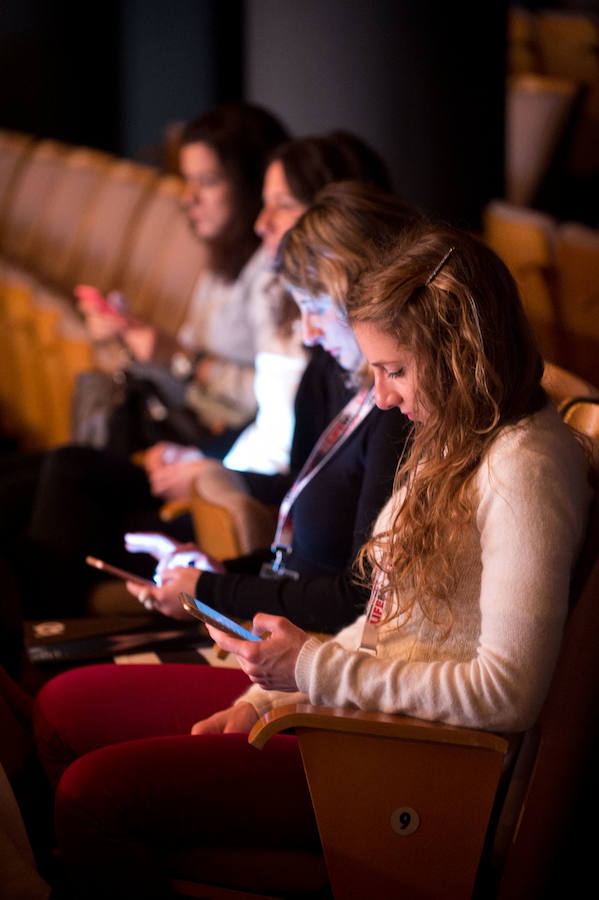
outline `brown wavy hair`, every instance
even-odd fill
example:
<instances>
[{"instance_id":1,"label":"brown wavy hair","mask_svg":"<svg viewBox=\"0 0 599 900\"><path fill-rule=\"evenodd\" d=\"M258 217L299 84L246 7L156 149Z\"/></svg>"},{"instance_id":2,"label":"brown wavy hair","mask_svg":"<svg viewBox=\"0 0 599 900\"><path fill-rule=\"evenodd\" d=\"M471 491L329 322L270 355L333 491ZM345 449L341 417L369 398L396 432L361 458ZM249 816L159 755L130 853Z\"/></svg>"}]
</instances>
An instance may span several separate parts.
<instances>
[{"instance_id":1,"label":"brown wavy hair","mask_svg":"<svg viewBox=\"0 0 599 900\"><path fill-rule=\"evenodd\" d=\"M377 151L355 134L345 131L333 131L322 135L311 135L283 142L270 154L269 163L279 161L282 165L286 180L294 197L306 206L313 203L318 192L328 184L349 180L359 180L391 193L391 180L387 166Z\"/></svg>"},{"instance_id":2,"label":"brown wavy hair","mask_svg":"<svg viewBox=\"0 0 599 900\"><path fill-rule=\"evenodd\" d=\"M388 576L382 593L394 601L386 605L408 619L416 603L426 618L448 634L452 624L451 596L456 586L454 573L460 550L462 528L471 522L476 499L473 488L474 475L498 433L506 424L515 424L544 405L546 398L540 383L544 365L511 275L496 254L471 235L444 225L421 225L404 230L394 248L356 282L346 298L351 323L369 322L415 354L418 378L416 402L427 411L426 421L414 425L412 441L396 476L395 490L405 489L404 498L387 531L375 535L362 549L356 566L363 580L384 569Z\"/></svg>"},{"instance_id":3,"label":"brown wavy hair","mask_svg":"<svg viewBox=\"0 0 599 900\"><path fill-rule=\"evenodd\" d=\"M370 255L392 246L405 227L418 219L419 213L408 206L395 194L361 181L341 181L329 184L317 193L313 203L281 241L275 264L276 271L288 285L304 290L314 297L325 294L331 297L341 312L345 316L345 300L350 283L356 280L367 266Z\"/></svg>"}]
</instances>

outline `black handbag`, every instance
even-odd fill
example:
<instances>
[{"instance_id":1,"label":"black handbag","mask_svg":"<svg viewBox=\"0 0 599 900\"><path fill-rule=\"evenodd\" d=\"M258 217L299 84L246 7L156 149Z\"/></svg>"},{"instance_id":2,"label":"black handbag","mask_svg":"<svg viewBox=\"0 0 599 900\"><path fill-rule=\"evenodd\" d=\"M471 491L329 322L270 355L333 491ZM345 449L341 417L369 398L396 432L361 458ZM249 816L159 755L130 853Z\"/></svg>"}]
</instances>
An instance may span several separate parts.
<instances>
[{"instance_id":1,"label":"black handbag","mask_svg":"<svg viewBox=\"0 0 599 900\"><path fill-rule=\"evenodd\" d=\"M184 383L180 382L165 369L159 376L154 365L145 372L139 367L128 368L123 372L125 381L122 399L111 411L107 423L106 449L116 454L129 456L136 451L144 449L162 441L169 441L185 445L200 445L212 432L184 402Z\"/></svg>"}]
</instances>

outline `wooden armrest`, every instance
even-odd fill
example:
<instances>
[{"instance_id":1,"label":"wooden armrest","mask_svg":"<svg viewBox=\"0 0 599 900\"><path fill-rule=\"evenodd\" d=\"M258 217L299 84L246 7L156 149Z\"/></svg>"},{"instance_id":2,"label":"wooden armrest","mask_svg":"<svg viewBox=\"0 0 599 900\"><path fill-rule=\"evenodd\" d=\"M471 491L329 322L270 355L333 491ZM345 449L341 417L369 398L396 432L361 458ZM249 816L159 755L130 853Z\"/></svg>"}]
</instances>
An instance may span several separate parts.
<instances>
[{"instance_id":1,"label":"wooden armrest","mask_svg":"<svg viewBox=\"0 0 599 900\"><path fill-rule=\"evenodd\" d=\"M190 511L191 507L191 502L189 497L176 500L168 501L161 506L159 514L162 521L169 522Z\"/></svg>"},{"instance_id":2,"label":"wooden armrest","mask_svg":"<svg viewBox=\"0 0 599 900\"><path fill-rule=\"evenodd\" d=\"M470 899L508 743L499 735L402 716L301 704L278 707L264 715L250 732L249 743L260 749L271 736L290 728L295 729L334 897L345 900L355 897L450 897L454 900ZM373 835L373 841L364 841L364 835Z\"/></svg>"},{"instance_id":3,"label":"wooden armrest","mask_svg":"<svg viewBox=\"0 0 599 900\"><path fill-rule=\"evenodd\" d=\"M423 741L481 748L503 753L507 751L508 743L505 738L492 733L433 722L412 717L349 709L316 706L306 703L278 707L265 713L252 729L247 740L260 750L273 735L291 728L306 728L366 734L399 738L412 741Z\"/></svg>"}]
</instances>

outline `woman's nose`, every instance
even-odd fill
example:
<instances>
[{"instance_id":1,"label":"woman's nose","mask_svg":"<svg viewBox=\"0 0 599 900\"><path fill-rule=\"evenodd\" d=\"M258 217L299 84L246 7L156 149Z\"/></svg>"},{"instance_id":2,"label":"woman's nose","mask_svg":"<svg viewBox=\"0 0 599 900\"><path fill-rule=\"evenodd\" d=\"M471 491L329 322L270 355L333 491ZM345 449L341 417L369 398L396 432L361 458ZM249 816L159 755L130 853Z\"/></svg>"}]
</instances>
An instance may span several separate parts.
<instances>
[{"instance_id":1,"label":"woman's nose","mask_svg":"<svg viewBox=\"0 0 599 900\"><path fill-rule=\"evenodd\" d=\"M301 316L304 342L310 346L318 343L323 335L323 331L314 315L312 313L302 310Z\"/></svg>"},{"instance_id":2,"label":"woman's nose","mask_svg":"<svg viewBox=\"0 0 599 900\"><path fill-rule=\"evenodd\" d=\"M375 376L374 395L375 393L375 402L378 408L382 410L389 410L399 405L399 397L396 390L393 386L388 384L386 380L380 376Z\"/></svg>"},{"instance_id":3,"label":"woman's nose","mask_svg":"<svg viewBox=\"0 0 599 900\"><path fill-rule=\"evenodd\" d=\"M195 198L195 192L193 188L189 183L185 181L183 190L181 196L181 202L184 208L190 207Z\"/></svg>"},{"instance_id":4,"label":"woman's nose","mask_svg":"<svg viewBox=\"0 0 599 900\"><path fill-rule=\"evenodd\" d=\"M254 226L254 230L257 235L262 238L264 237L268 229L268 223L269 219L268 215L268 211L266 207L262 207L255 221Z\"/></svg>"}]
</instances>

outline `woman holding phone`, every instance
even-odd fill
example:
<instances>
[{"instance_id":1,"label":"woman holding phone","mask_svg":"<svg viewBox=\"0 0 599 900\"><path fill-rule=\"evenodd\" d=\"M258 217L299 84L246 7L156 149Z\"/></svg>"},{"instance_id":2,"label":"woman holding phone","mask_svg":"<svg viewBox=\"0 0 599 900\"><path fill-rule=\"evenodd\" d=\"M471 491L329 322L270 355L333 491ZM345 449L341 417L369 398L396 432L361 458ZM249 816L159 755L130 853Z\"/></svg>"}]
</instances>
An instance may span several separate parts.
<instances>
[{"instance_id":1,"label":"woman holding phone","mask_svg":"<svg viewBox=\"0 0 599 900\"><path fill-rule=\"evenodd\" d=\"M402 713L469 727L518 732L531 726L539 712L556 660L567 610L570 575L582 541L591 493L584 451L547 400L540 384L543 366L514 283L502 262L476 239L449 227L423 226L404 233L391 253L365 272L348 299L349 316L361 349L375 371L375 400L382 410L402 409L413 422L413 440L397 476L395 487L359 557L361 577L371 585L371 600L365 613L334 637L321 643L281 616L255 615L252 630L270 634L261 642L242 641L210 628L221 646L235 653L254 686L220 711L217 702L240 687L240 674L189 667L144 667L138 678L129 667L94 667L61 675L42 690L36 704L38 747L55 782L58 843L73 880L97 897L109 896L115 882L153 897L168 895L166 856L169 848L207 843L313 848L318 836L295 738L277 735L260 754L247 744L247 732L263 712L279 704L308 698L312 703ZM136 712L142 698L152 697L152 715ZM131 713L124 725L123 706Z\"/></svg>"}]
</instances>

